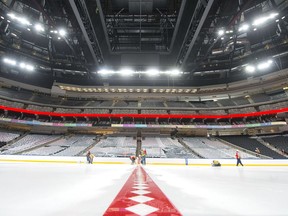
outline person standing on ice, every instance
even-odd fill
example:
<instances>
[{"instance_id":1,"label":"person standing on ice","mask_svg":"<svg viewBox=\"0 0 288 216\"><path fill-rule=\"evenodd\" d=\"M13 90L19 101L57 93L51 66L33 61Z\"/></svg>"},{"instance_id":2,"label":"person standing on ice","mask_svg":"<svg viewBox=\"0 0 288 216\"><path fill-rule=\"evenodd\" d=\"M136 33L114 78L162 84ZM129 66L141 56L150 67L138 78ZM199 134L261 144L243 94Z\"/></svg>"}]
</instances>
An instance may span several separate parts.
<instances>
[{"instance_id":1,"label":"person standing on ice","mask_svg":"<svg viewBox=\"0 0 288 216\"><path fill-rule=\"evenodd\" d=\"M94 155L90 153L92 152L88 151L86 155L87 162L90 164L93 164Z\"/></svg>"},{"instance_id":2,"label":"person standing on ice","mask_svg":"<svg viewBox=\"0 0 288 216\"><path fill-rule=\"evenodd\" d=\"M141 152L141 164L146 165L146 157L147 153L146 149L142 149Z\"/></svg>"},{"instance_id":3,"label":"person standing on ice","mask_svg":"<svg viewBox=\"0 0 288 216\"><path fill-rule=\"evenodd\" d=\"M136 159L137 163L136 161L137 164L141 164L142 162L141 154L139 154L139 155ZM141 152L140 151L140 153L141 153Z\"/></svg>"},{"instance_id":4,"label":"person standing on ice","mask_svg":"<svg viewBox=\"0 0 288 216\"><path fill-rule=\"evenodd\" d=\"M134 165L135 163L136 157L133 155L130 156L131 164Z\"/></svg>"},{"instance_id":5,"label":"person standing on ice","mask_svg":"<svg viewBox=\"0 0 288 216\"><path fill-rule=\"evenodd\" d=\"M255 152L256 152L256 156L259 157L260 151L258 147L256 147Z\"/></svg>"},{"instance_id":6,"label":"person standing on ice","mask_svg":"<svg viewBox=\"0 0 288 216\"><path fill-rule=\"evenodd\" d=\"M241 161L241 156L238 150L236 150L236 152L235 156L237 160L237 162L236 166L238 166L240 163L243 167L243 165Z\"/></svg>"}]
</instances>

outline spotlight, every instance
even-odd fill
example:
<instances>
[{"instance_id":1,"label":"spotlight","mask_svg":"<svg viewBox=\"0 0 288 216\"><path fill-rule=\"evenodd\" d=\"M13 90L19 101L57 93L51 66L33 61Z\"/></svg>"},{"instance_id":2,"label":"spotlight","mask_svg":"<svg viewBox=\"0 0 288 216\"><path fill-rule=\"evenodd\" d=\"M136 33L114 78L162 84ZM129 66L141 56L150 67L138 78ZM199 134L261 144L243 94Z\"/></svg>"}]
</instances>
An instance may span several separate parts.
<instances>
[{"instance_id":1,"label":"spotlight","mask_svg":"<svg viewBox=\"0 0 288 216\"><path fill-rule=\"evenodd\" d=\"M15 14L12 13L8 13L7 16L8 16L12 19L15 19L16 18Z\"/></svg>"},{"instance_id":2,"label":"spotlight","mask_svg":"<svg viewBox=\"0 0 288 216\"><path fill-rule=\"evenodd\" d=\"M268 19L268 17L263 17L259 18L255 20L254 21L252 24L252 25L257 26L264 24Z\"/></svg>"},{"instance_id":3,"label":"spotlight","mask_svg":"<svg viewBox=\"0 0 288 216\"><path fill-rule=\"evenodd\" d=\"M62 37L66 35L68 33L63 29L59 29L59 35ZM57 32L55 31L54 31L55 33Z\"/></svg>"},{"instance_id":4,"label":"spotlight","mask_svg":"<svg viewBox=\"0 0 288 216\"><path fill-rule=\"evenodd\" d=\"M257 26L261 25L268 21L270 19L272 19L279 15L278 13L272 13L268 16L263 16L256 19L254 21L252 24L252 25Z\"/></svg>"},{"instance_id":5,"label":"spotlight","mask_svg":"<svg viewBox=\"0 0 288 216\"><path fill-rule=\"evenodd\" d=\"M269 61L259 63L257 66L257 69L262 70L264 70L270 67L273 62L272 60L267 60Z\"/></svg>"},{"instance_id":6,"label":"spotlight","mask_svg":"<svg viewBox=\"0 0 288 216\"><path fill-rule=\"evenodd\" d=\"M34 66L33 66L29 64L27 64L23 62L22 61L19 65L20 68L23 69L27 70L28 71L34 71Z\"/></svg>"},{"instance_id":7,"label":"spotlight","mask_svg":"<svg viewBox=\"0 0 288 216\"><path fill-rule=\"evenodd\" d=\"M271 19L272 19L279 15L278 13L271 13L268 18Z\"/></svg>"},{"instance_id":8,"label":"spotlight","mask_svg":"<svg viewBox=\"0 0 288 216\"><path fill-rule=\"evenodd\" d=\"M20 68L21 69L23 69L29 71L34 71L34 66L29 64L27 64L23 62L17 63L17 61L13 59L8 58L4 58L3 61L5 63L12 66L16 66Z\"/></svg>"},{"instance_id":9,"label":"spotlight","mask_svg":"<svg viewBox=\"0 0 288 216\"><path fill-rule=\"evenodd\" d=\"M12 59L6 58L4 58L3 61L4 63L14 66L16 65L16 61Z\"/></svg>"},{"instance_id":10,"label":"spotlight","mask_svg":"<svg viewBox=\"0 0 288 216\"><path fill-rule=\"evenodd\" d=\"M23 69L26 67L26 64L22 62L22 63L19 64L19 67Z\"/></svg>"},{"instance_id":11,"label":"spotlight","mask_svg":"<svg viewBox=\"0 0 288 216\"><path fill-rule=\"evenodd\" d=\"M34 66L30 65L26 65L26 70L30 71L34 71Z\"/></svg>"},{"instance_id":12,"label":"spotlight","mask_svg":"<svg viewBox=\"0 0 288 216\"><path fill-rule=\"evenodd\" d=\"M12 32L11 35L16 38L18 38L18 34L17 36L16 34Z\"/></svg>"},{"instance_id":13,"label":"spotlight","mask_svg":"<svg viewBox=\"0 0 288 216\"><path fill-rule=\"evenodd\" d=\"M114 73L114 71L105 69L102 69L97 72L97 73L103 75L108 75Z\"/></svg>"},{"instance_id":14,"label":"spotlight","mask_svg":"<svg viewBox=\"0 0 288 216\"><path fill-rule=\"evenodd\" d=\"M174 70L169 71L169 74L172 76L177 76L181 74L182 72L177 69L172 69Z\"/></svg>"},{"instance_id":15,"label":"spotlight","mask_svg":"<svg viewBox=\"0 0 288 216\"><path fill-rule=\"evenodd\" d=\"M251 73L255 72L256 68L254 67L256 66L248 65L245 67L245 71L249 73Z\"/></svg>"},{"instance_id":16,"label":"spotlight","mask_svg":"<svg viewBox=\"0 0 288 216\"><path fill-rule=\"evenodd\" d=\"M21 18L17 18L17 19L21 24L26 25L32 25L26 18L20 17Z\"/></svg>"},{"instance_id":17,"label":"spotlight","mask_svg":"<svg viewBox=\"0 0 288 216\"><path fill-rule=\"evenodd\" d=\"M159 75L159 70L155 69L150 69L146 71L146 74L151 76L155 76Z\"/></svg>"},{"instance_id":18,"label":"spotlight","mask_svg":"<svg viewBox=\"0 0 288 216\"><path fill-rule=\"evenodd\" d=\"M218 36L220 36L224 35L225 31L222 29L218 31Z\"/></svg>"},{"instance_id":19,"label":"spotlight","mask_svg":"<svg viewBox=\"0 0 288 216\"><path fill-rule=\"evenodd\" d=\"M17 21L23 25L32 25L25 17L21 17L17 16L13 13L9 13L6 15L12 19L12 20L16 20Z\"/></svg>"},{"instance_id":20,"label":"spotlight","mask_svg":"<svg viewBox=\"0 0 288 216\"><path fill-rule=\"evenodd\" d=\"M244 24L240 26L238 30L240 32L246 31L251 27L247 24Z\"/></svg>"},{"instance_id":21,"label":"spotlight","mask_svg":"<svg viewBox=\"0 0 288 216\"><path fill-rule=\"evenodd\" d=\"M120 70L119 73L121 75L125 76L129 76L133 75L134 71L130 69L126 68L124 68Z\"/></svg>"},{"instance_id":22,"label":"spotlight","mask_svg":"<svg viewBox=\"0 0 288 216\"><path fill-rule=\"evenodd\" d=\"M45 30L43 26L40 24L38 23L34 25L35 30L40 32L44 32Z\"/></svg>"}]
</instances>

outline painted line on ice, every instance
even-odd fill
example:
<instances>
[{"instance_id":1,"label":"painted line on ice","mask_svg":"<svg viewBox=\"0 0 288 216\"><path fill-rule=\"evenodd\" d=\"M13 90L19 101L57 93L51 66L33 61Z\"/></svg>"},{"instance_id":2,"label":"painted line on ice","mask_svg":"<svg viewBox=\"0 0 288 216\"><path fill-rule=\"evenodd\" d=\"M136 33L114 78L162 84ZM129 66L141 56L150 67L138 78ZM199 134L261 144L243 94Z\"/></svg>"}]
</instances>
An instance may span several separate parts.
<instances>
[{"instance_id":1,"label":"painted line on ice","mask_svg":"<svg viewBox=\"0 0 288 216\"><path fill-rule=\"evenodd\" d=\"M150 215L165 216L167 215L180 216L181 214L165 195L141 166L137 166L118 194L108 208L104 214L106 216L131 215Z\"/></svg>"}]
</instances>

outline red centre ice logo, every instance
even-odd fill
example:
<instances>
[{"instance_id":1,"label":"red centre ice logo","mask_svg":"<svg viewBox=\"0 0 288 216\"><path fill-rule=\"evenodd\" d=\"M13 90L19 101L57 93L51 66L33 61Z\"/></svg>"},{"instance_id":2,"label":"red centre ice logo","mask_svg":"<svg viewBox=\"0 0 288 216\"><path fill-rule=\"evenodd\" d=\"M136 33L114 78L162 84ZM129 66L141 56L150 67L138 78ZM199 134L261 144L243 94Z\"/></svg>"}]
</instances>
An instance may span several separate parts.
<instances>
[{"instance_id":1,"label":"red centre ice logo","mask_svg":"<svg viewBox=\"0 0 288 216\"><path fill-rule=\"evenodd\" d=\"M109 216L113 215L114 216L125 215L129 216L136 215L146 215L155 216L162 215L168 216L166 215L176 216L181 215L180 213L168 199L165 195L145 171L141 166L137 166L121 190L116 197L107 210L104 215Z\"/></svg>"}]
</instances>

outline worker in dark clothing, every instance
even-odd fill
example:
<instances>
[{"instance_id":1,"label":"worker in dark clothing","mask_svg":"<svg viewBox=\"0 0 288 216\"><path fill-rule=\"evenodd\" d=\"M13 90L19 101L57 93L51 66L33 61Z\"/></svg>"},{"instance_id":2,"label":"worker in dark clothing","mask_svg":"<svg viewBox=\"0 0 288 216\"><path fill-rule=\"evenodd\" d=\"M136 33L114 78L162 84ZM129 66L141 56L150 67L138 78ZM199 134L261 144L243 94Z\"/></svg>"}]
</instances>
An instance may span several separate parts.
<instances>
[{"instance_id":1,"label":"worker in dark clothing","mask_svg":"<svg viewBox=\"0 0 288 216\"><path fill-rule=\"evenodd\" d=\"M172 139L173 138L177 137L178 132L178 128L176 125L176 128L172 131L170 135L171 135Z\"/></svg>"}]
</instances>

